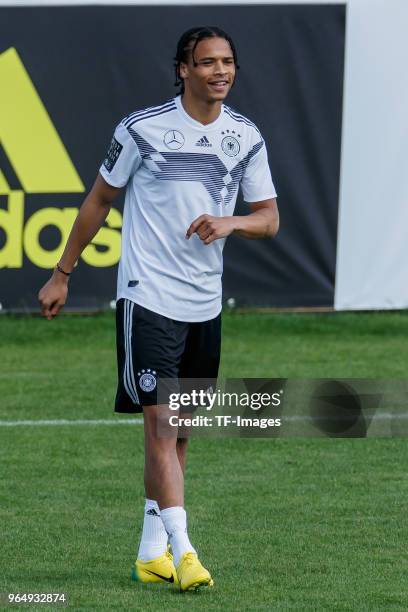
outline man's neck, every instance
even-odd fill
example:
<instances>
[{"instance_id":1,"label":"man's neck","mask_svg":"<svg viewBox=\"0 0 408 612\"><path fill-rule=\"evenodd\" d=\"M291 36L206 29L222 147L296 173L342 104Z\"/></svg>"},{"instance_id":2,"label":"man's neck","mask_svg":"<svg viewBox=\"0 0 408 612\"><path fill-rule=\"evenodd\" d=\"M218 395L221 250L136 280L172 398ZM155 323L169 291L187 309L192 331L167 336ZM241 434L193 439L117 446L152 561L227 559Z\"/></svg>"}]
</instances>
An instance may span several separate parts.
<instances>
[{"instance_id":1,"label":"man's neck","mask_svg":"<svg viewBox=\"0 0 408 612\"><path fill-rule=\"evenodd\" d=\"M214 122L219 116L221 112L222 101L208 102L204 100L200 100L193 97L187 92L183 93L181 100L184 110L194 119L204 125Z\"/></svg>"}]
</instances>

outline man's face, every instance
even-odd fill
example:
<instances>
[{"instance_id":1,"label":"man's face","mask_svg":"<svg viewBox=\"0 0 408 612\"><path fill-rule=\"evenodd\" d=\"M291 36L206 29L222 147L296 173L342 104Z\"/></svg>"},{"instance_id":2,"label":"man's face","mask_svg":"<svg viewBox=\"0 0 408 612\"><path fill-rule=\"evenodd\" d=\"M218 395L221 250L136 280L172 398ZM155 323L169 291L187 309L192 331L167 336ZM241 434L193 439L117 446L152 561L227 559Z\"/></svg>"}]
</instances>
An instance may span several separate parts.
<instances>
[{"instance_id":1,"label":"man's face","mask_svg":"<svg viewBox=\"0 0 408 612\"><path fill-rule=\"evenodd\" d=\"M201 40L197 45L194 52L194 63L191 53L187 64L182 63L180 66L180 75L184 80L185 91L190 93L194 96L209 102L224 100L231 88L235 77L236 70L232 51L228 41L222 38L216 37Z\"/></svg>"}]
</instances>

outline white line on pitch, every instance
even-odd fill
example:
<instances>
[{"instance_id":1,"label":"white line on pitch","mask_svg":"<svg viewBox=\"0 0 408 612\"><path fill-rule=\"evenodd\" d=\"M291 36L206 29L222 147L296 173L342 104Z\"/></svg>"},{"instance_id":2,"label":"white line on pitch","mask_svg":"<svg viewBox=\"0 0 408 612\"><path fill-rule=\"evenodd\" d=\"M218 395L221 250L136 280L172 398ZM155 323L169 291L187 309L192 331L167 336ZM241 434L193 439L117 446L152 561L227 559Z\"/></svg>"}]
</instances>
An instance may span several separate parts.
<instances>
[{"instance_id":1,"label":"white line on pitch","mask_svg":"<svg viewBox=\"0 0 408 612\"><path fill-rule=\"evenodd\" d=\"M0 427L31 426L50 426L81 425L140 425L144 422L142 418L137 418L133 419L122 419L118 420L108 419L86 419L70 420L66 419L50 420L16 420L14 421L0 420Z\"/></svg>"}]
</instances>

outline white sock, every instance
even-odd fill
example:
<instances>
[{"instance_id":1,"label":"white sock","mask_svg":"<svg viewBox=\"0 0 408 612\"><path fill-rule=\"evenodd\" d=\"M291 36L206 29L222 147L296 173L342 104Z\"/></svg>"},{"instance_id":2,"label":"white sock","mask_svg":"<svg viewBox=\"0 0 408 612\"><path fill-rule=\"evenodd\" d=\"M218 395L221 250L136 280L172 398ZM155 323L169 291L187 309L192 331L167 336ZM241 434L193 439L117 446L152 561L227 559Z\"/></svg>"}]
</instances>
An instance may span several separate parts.
<instances>
[{"instance_id":1,"label":"white sock","mask_svg":"<svg viewBox=\"0 0 408 612\"><path fill-rule=\"evenodd\" d=\"M161 510L161 518L167 533L169 537L169 541L171 545L174 559L174 563L177 568L183 554L187 552L196 552L190 542L187 532L187 518L184 508L176 506L178 507L172 507Z\"/></svg>"},{"instance_id":2,"label":"white sock","mask_svg":"<svg viewBox=\"0 0 408 612\"><path fill-rule=\"evenodd\" d=\"M149 561L161 556L166 552L168 536L160 515L161 514L157 502L153 500L146 499L145 502L143 529L137 558L144 561Z\"/></svg>"}]
</instances>

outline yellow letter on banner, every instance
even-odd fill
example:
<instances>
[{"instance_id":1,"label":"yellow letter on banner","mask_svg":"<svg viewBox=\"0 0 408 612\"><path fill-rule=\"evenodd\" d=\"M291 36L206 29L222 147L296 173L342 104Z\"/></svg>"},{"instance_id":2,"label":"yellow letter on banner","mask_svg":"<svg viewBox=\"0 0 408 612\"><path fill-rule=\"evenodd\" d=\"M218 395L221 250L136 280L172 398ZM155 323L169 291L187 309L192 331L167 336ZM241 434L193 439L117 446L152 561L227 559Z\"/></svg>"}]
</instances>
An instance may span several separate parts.
<instances>
[{"instance_id":1,"label":"yellow letter on banner","mask_svg":"<svg viewBox=\"0 0 408 612\"><path fill-rule=\"evenodd\" d=\"M57 193L84 192L84 186L26 70L15 48L11 48L0 54L0 140L8 158L23 188L26 193Z\"/></svg>"},{"instance_id":2,"label":"yellow letter on banner","mask_svg":"<svg viewBox=\"0 0 408 612\"><path fill-rule=\"evenodd\" d=\"M120 260L121 238L120 229L122 225L122 217L119 211L112 207L106 220L107 227L102 227L98 232L90 245L85 248L82 255L82 259L89 265L97 267L106 267L115 265ZM108 248L102 252L98 251L94 245L99 245Z\"/></svg>"},{"instance_id":3,"label":"yellow letter on banner","mask_svg":"<svg viewBox=\"0 0 408 612\"><path fill-rule=\"evenodd\" d=\"M0 227L5 233L6 237L6 241L4 245L0 250L0 268L21 268L23 261L22 239L24 218L24 192L20 191L10 191L8 198L8 210L4 210L0 208Z\"/></svg>"},{"instance_id":4,"label":"yellow letter on banner","mask_svg":"<svg viewBox=\"0 0 408 612\"><path fill-rule=\"evenodd\" d=\"M5 195L9 193L10 192L10 188L0 168L0 195Z\"/></svg>"},{"instance_id":5,"label":"yellow letter on banner","mask_svg":"<svg viewBox=\"0 0 408 612\"><path fill-rule=\"evenodd\" d=\"M43 208L32 215L26 225L24 233L24 247L28 258L37 266L41 268L53 268L61 256L69 235L70 231L78 212L77 208L67 208L63 209L53 208ZM61 241L57 248L51 250L47 250L42 247L39 241L40 231L49 225L54 226L59 230L61 237Z\"/></svg>"}]
</instances>

